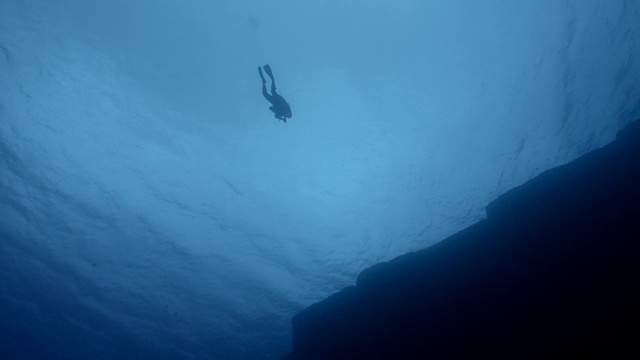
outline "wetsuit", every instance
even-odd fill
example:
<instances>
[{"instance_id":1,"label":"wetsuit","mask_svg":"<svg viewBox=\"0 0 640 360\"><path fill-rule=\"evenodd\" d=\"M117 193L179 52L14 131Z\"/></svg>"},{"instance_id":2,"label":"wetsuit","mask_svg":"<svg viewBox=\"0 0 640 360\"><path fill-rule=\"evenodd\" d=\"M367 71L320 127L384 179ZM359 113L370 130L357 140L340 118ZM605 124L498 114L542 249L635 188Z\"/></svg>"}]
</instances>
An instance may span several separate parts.
<instances>
[{"instance_id":1,"label":"wetsuit","mask_svg":"<svg viewBox=\"0 0 640 360\"><path fill-rule=\"evenodd\" d=\"M287 118L291 118L292 114L291 109L289 105L283 97L277 93L276 88L275 80L270 67L268 64L264 66L264 70L271 79L271 94L267 93L266 82L264 77L263 72L261 67L258 68L259 72L262 82L262 91L263 95L272 105L269 109L274 113L274 117L285 122L286 123Z\"/></svg>"}]
</instances>

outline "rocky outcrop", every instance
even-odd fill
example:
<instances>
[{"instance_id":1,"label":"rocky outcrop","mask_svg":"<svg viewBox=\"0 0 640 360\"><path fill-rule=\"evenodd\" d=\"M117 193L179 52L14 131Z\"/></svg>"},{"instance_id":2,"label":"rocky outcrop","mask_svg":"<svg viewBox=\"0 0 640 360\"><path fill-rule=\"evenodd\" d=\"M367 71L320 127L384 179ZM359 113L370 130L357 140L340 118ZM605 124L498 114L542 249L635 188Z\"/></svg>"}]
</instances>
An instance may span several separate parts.
<instances>
[{"instance_id":1,"label":"rocky outcrop","mask_svg":"<svg viewBox=\"0 0 640 360\"><path fill-rule=\"evenodd\" d=\"M386 359L533 358L573 358L627 350L632 358L640 356L640 348L635 345L640 316L640 120L619 133L615 141L568 164L548 171L503 195L488 206L486 219L425 250L407 254L364 270L357 279L357 283L306 309L293 317L293 353L286 358L291 360Z\"/></svg>"}]
</instances>

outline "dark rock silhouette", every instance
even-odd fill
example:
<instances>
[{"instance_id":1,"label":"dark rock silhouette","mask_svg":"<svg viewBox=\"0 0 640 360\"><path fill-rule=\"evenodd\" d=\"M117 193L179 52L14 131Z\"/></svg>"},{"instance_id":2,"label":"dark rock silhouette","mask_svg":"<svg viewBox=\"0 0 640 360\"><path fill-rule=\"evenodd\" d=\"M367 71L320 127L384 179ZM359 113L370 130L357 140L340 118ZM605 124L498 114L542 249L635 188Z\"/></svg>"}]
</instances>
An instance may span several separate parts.
<instances>
[{"instance_id":1,"label":"dark rock silhouette","mask_svg":"<svg viewBox=\"0 0 640 360\"><path fill-rule=\"evenodd\" d=\"M293 317L293 353L285 358L292 360L386 359L591 358L614 353L626 353L626 358L640 358L640 349L637 345L637 329L640 321L640 120L619 133L615 141L568 164L548 171L501 196L486 208L488 218L425 250L407 254L364 270L357 279L357 283L306 309Z\"/></svg>"}]
</instances>

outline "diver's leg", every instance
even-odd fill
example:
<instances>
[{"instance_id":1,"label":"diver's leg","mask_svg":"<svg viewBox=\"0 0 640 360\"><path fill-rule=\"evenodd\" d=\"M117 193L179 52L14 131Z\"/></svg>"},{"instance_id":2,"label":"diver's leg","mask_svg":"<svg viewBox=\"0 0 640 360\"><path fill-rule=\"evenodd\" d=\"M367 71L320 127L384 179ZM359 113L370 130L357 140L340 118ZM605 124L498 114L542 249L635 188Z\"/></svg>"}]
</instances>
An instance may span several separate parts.
<instances>
[{"instance_id":1,"label":"diver's leg","mask_svg":"<svg viewBox=\"0 0 640 360\"><path fill-rule=\"evenodd\" d=\"M258 70L259 70L259 74L261 78L263 85L266 81L265 78L264 78L262 69L259 65Z\"/></svg>"},{"instance_id":2,"label":"diver's leg","mask_svg":"<svg viewBox=\"0 0 640 360\"><path fill-rule=\"evenodd\" d=\"M263 75L262 69L263 68L259 67L259 72L262 82L262 93L265 98L270 102L272 102L272 96L269 94L268 93L266 87L266 81Z\"/></svg>"},{"instance_id":3,"label":"diver's leg","mask_svg":"<svg viewBox=\"0 0 640 360\"><path fill-rule=\"evenodd\" d=\"M269 64L265 64L267 65L264 65L264 69L268 76L273 79L273 76L271 68Z\"/></svg>"},{"instance_id":4,"label":"diver's leg","mask_svg":"<svg viewBox=\"0 0 640 360\"><path fill-rule=\"evenodd\" d=\"M270 65L266 64L264 67L265 71L270 78L272 83L271 85L271 89L272 95L275 95L276 88L275 79L271 70Z\"/></svg>"}]
</instances>

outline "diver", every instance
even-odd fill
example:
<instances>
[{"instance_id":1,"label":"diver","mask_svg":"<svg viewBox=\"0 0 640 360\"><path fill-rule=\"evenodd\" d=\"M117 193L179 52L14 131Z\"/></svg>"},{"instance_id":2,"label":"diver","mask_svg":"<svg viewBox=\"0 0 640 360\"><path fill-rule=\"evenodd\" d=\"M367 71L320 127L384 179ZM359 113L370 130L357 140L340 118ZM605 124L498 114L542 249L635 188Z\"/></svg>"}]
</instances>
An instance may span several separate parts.
<instances>
[{"instance_id":1,"label":"diver","mask_svg":"<svg viewBox=\"0 0 640 360\"><path fill-rule=\"evenodd\" d=\"M291 118L292 116L291 108L284 98L276 92L276 86L273 74L271 69L268 64L264 66L264 70L271 79L271 94L268 93L266 87L266 81L263 75L262 67L258 67L260 76L262 81L262 91L263 95L272 105L269 109L274 113L274 117L286 123L287 118Z\"/></svg>"}]
</instances>

